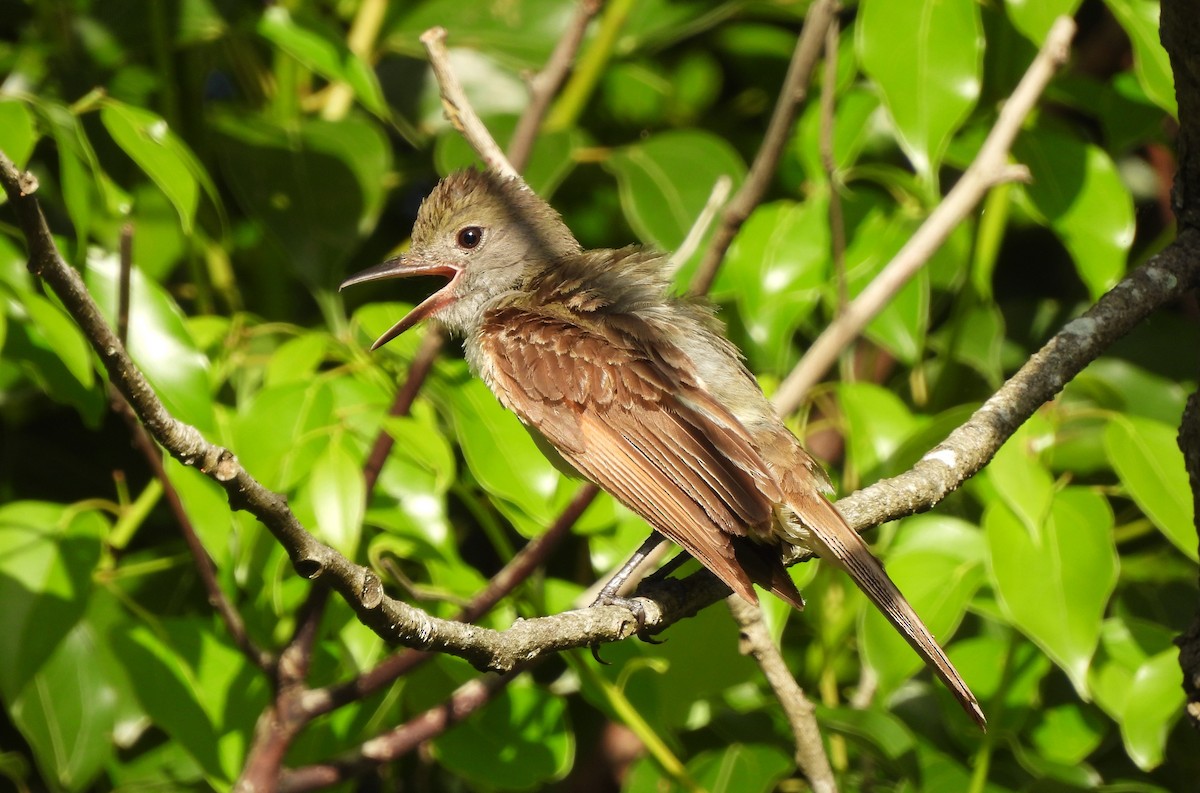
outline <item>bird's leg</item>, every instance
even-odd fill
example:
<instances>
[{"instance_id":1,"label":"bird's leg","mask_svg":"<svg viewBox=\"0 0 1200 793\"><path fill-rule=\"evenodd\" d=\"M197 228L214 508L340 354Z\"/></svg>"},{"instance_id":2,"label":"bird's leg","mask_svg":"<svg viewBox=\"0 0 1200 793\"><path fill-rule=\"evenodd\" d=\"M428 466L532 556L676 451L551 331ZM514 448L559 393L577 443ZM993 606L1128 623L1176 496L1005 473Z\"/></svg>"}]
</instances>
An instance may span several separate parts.
<instances>
[{"instance_id":1,"label":"bird's leg","mask_svg":"<svg viewBox=\"0 0 1200 793\"><path fill-rule=\"evenodd\" d=\"M643 578L643 583L648 582L660 582L680 568L685 563L693 558L687 551L682 551L652 573Z\"/></svg>"},{"instance_id":2,"label":"bird's leg","mask_svg":"<svg viewBox=\"0 0 1200 793\"><path fill-rule=\"evenodd\" d=\"M653 531L649 536L607 582L600 590L592 604L593 607L599 606L616 605L625 607L632 613L637 623L639 636L643 633L645 622L645 612L642 604L635 599L622 597L617 594L644 560L664 539L657 531ZM600 658L598 644L591 647L593 657L600 663L606 663ZM646 641L655 642L647 637L642 637ZM677 566L673 559L669 566Z\"/></svg>"},{"instance_id":3,"label":"bird's leg","mask_svg":"<svg viewBox=\"0 0 1200 793\"><path fill-rule=\"evenodd\" d=\"M643 607L635 600L618 596L618 592L645 559L665 539L657 531L653 531L649 536L600 590L593 602L592 606L611 605L622 605L629 609L638 621L640 631L644 624L645 616Z\"/></svg>"}]
</instances>

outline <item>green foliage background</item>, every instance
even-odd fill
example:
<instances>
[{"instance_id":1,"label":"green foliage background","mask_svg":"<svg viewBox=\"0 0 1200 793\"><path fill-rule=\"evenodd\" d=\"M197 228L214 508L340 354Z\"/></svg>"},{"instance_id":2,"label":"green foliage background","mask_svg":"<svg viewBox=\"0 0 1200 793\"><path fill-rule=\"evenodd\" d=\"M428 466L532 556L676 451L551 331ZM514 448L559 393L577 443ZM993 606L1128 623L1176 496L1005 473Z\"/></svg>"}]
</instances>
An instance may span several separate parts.
<instances>
[{"instance_id":1,"label":"green foliage background","mask_svg":"<svg viewBox=\"0 0 1200 793\"><path fill-rule=\"evenodd\" d=\"M231 450L326 542L385 573L390 562L439 598L419 605L448 616L527 540L543 531L574 492L453 353L442 357L408 418L382 419L421 337L417 331L370 355L364 349L428 284L362 288L343 301L334 285L403 244L421 195L472 154L446 125L416 37L431 24L444 25L469 94L497 136L508 136L527 98L519 74L542 66L573 8L559 0L429 1L389 5L365 60L346 44L361 3L89 0L49 3L0 0L0 149L40 178L39 196L63 250L112 314L121 226L134 224L130 350L172 412ZM1056 330L1172 236L1165 200L1174 94L1150 0L865 0L846 15L836 68L835 189L820 164L819 77L794 129L769 197L739 233L712 292L732 333L769 392L838 308L828 205L836 188L845 213L845 277L851 297L889 260L971 159L1057 13L1080 13L1075 64L1056 79L1013 151L1034 182L998 188L869 329L858 367L819 387L795 428L809 434L845 491L906 469L981 402ZM1196 738L1184 725L1175 636L1195 604L1197 547L1186 477L1173 435L1195 376L1194 321L1162 312L1074 381L1007 444L986 471L932 512L877 529L870 539L983 702L991 730L982 737L846 579L810 563L795 571L811 604L804 615L766 604L790 666L817 706L844 790L1189 790L1200 775ZM0 774L31 790L229 789L271 691L214 618L155 482L110 411L97 361L59 305L26 273L23 241L0 214L0 726ZM805 4L774 0L610 0L536 147L527 175L589 247L644 243L671 250L681 242L720 175L743 180L785 71ZM381 774L386 783L431 790L575 788L609 719L681 762L694 783L714 791L794 790L790 732L722 607L672 627L660 647L631 642L605 649L609 668L573 652L519 681L481 712ZM307 588L269 535L198 472L168 460L168 473L252 636L268 648L288 641ZM582 517L574 539L483 624L559 611L641 540L646 527L604 496ZM475 673L459 660L442 657L389 689L311 725L288 755L289 766L325 760L436 704ZM376 663L390 650L335 602L321 625L311 684L332 684ZM363 461L382 426L398 441L374 494L363 504ZM664 768L643 753L622 776L625 791L661 790ZM877 687L863 708L847 702L864 680Z\"/></svg>"}]
</instances>

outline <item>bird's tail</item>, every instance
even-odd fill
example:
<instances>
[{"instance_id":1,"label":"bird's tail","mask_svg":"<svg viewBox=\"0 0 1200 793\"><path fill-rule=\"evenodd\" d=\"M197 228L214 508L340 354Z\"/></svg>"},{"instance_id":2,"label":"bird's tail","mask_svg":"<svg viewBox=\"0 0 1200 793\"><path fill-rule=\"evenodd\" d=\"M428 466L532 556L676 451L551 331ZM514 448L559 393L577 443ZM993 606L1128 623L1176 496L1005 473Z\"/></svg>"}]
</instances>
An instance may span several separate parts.
<instances>
[{"instance_id":1,"label":"bird's tail","mask_svg":"<svg viewBox=\"0 0 1200 793\"><path fill-rule=\"evenodd\" d=\"M833 505L820 494L809 492L793 497L794 493L788 493L788 504L796 513L805 527L811 532L813 549L821 558L831 562L849 574L855 583L942 680L958 700L963 708L982 728L986 730L986 719L974 695L932 635L858 534L849 525Z\"/></svg>"}]
</instances>

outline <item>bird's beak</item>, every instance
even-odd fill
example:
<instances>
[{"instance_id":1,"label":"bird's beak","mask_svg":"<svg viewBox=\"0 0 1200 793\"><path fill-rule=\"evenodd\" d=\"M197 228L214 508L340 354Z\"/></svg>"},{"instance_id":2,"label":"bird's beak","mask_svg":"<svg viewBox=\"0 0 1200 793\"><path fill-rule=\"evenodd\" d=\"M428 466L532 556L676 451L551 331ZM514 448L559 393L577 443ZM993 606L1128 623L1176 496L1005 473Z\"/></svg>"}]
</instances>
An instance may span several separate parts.
<instances>
[{"instance_id":1,"label":"bird's beak","mask_svg":"<svg viewBox=\"0 0 1200 793\"><path fill-rule=\"evenodd\" d=\"M447 304L454 300L453 288L462 269L454 264L430 261L411 254L398 256L351 276L341 283L339 291L349 286L376 280L424 275L439 275L451 278L448 283L423 301L373 343L371 350L379 348Z\"/></svg>"}]
</instances>

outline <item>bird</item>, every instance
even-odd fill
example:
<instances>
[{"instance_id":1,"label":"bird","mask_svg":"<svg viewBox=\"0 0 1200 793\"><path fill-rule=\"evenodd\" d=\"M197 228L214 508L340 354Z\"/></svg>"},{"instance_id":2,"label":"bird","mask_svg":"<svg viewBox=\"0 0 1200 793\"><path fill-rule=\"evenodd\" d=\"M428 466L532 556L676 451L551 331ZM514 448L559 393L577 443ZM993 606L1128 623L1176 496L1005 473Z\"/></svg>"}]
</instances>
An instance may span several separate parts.
<instances>
[{"instance_id":1,"label":"bird","mask_svg":"<svg viewBox=\"0 0 1200 793\"><path fill-rule=\"evenodd\" d=\"M974 694L871 551L829 500L830 480L775 411L705 299L672 294L667 255L640 246L585 251L557 212L519 179L484 170L465 169L444 177L418 208L409 251L345 279L340 288L383 279L435 274L449 280L374 341L373 351L425 319L462 338L466 360L506 408L517 415L546 451L615 497L713 573L740 597L757 604L756 583L799 610L805 603L782 562L786 551L801 548L845 571L939 677L982 730L987 722Z\"/></svg>"}]
</instances>

